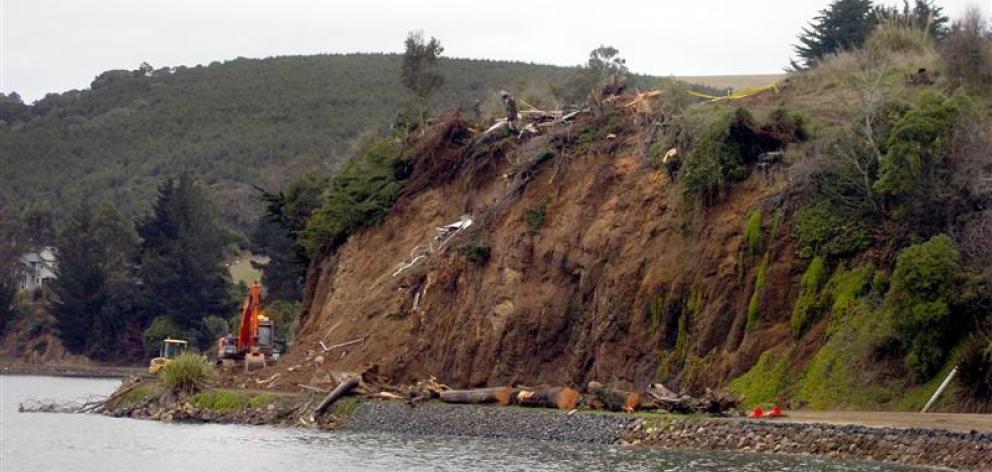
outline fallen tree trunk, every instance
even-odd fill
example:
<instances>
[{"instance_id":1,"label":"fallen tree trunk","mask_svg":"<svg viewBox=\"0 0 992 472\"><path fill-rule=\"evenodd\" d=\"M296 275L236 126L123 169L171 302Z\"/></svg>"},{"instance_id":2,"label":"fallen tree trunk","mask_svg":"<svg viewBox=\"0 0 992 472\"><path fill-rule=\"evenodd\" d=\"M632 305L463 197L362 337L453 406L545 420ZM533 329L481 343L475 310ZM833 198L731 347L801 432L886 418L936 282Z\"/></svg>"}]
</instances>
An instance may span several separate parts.
<instances>
[{"instance_id":1,"label":"fallen tree trunk","mask_svg":"<svg viewBox=\"0 0 992 472\"><path fill-rule=\"evenodd\" d=\"M502 406L510 405L513 395L513 389L508 387L494 387L492 388L487 388L464 390L452 390L440 392L439 397L441 401L448 403L478 404L489 403L496 403Z\"/></svg>"},{"instance_id":2,"label":"fallen tree trunk","mask_svg":"<svg viewBox=\"0 0 992 472\"><path fill-rule=\"evenodd\" d=\"M515 399L516 403L522 406L540 407L566 409L570 410L575 409L581 396L579 392L573 389L566 387L551 387L553 388L533 389L522 390L516 394Z\"/></svg>"},{"instance_id":3,"label":"fallen tree trunk","mask_svg":"<svg viewBox=\"0 0 992 472\"><path fill-rule=\"evenodd\" d=\"M619 411L634 412L641 406L641 398L639 394L632 392L610 389L598 382L593 381L587 384L587 390L602 406L602 408L612 411Z\"/></svg>"},{"instance_id":4,"label":"fallen tree trunk","mask_svg":"<svg viewBox=\"0 0 992 472\"><path fill-rule=\"evenodd\" d=\"M357 386L360 381L360 377L354 376L346 379L333 389L318 405L311 416L311 422L315 421L326 409L341 397L345 395Z\"/></svg>"}]
</instances>

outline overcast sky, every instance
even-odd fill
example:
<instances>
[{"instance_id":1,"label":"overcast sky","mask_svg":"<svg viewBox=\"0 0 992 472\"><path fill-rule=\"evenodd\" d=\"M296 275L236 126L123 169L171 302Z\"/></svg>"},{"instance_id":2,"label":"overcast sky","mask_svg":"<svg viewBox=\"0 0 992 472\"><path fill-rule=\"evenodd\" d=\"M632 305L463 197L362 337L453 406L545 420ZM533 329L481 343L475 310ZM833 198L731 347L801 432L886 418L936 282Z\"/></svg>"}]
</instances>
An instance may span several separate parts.
<instances>
[{"instance_id":1,"label":"overcast sky","mask_svg":"<svg viewBox=\"0 0 992 472\"><path fill-rule=\"evenodd\" d=\"M403 39L409 30L422 30L442 41L446 56L515 60L563 65L582 63L590 50L601 44L617 46L633 71L659 75L718 75L780 72L791 54L791 44L802 26L827 4L828 0L796 0L750 1L743 0L637 1L446 0L442 1L325 0L0 0L0 92L18 91L26 101L36 100L46 93L86 87L100 71L117 68L135 69L144 60L155 66L194 65L235 58L346 52L401 52ZM938 0L953 19L970 4L980 6L987 14L991 0Z\"/></svg>"}]
</instances>

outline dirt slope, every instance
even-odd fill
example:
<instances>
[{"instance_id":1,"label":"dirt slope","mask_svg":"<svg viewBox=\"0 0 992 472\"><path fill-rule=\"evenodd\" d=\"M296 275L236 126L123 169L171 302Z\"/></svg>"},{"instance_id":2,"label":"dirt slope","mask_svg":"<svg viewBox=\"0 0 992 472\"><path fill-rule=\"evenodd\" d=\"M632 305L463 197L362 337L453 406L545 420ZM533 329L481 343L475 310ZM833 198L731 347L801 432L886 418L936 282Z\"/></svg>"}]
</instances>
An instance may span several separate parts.
<instances>
[{"instance_id":1,"label":"dirt slope","mask_svg":"<svg viewBox=\"0 0 992 472\"><path fill-rule=\"evenodd\" d=\"M508 144L508 154L469 180L464 171L451 182L402 198L383 223L356 234L332 256L311 267L300 346L280 365L294 368L284 380L321 382L329 371L355 371L374 363L391 381L406 382L432 375L453 387L507 384L579 384L592 379L638 388L658 379L675 381L690 391L723 384L752 365L760 353L788 337L788 313L796 292L794 251L786 238L774 238L761 319L759 328L745 333L746 313L758 260L748 257L741 239L745 216L778 186L757 176L734 186L730 197L696 218L693 230L682 230L689 217L677 211L677 197L666 173L650 164L640 151L643 135L636 133L607 141L606 150L556 153L549 160L536 159L550 147L548 135ZM429 242L438 226L456 221L465 213L476 221L469 235L453 242L447 251L427 258L399 275L392 276L414 247ZM473 262L458 248L470 239L491 246L491 258L483 264ZM321 354L320 341L329 346L364 337L365 341ZM545 204L543 224L535 220Z\"/></svg>"}]
</instances>

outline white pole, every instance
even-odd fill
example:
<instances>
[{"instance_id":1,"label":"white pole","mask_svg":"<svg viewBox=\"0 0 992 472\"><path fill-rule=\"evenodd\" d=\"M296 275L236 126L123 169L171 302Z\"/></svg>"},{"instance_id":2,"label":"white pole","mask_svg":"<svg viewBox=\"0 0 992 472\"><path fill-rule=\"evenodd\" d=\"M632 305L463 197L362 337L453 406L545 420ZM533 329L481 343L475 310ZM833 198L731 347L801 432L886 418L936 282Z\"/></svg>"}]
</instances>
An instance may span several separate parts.
<instances>
[{"instance_id":1,"label":"white pole","mask_svg":"<svg viewBox=\"0 0 992 472\"><path fill-rule=\"evenodd\" d=\"M920 412L925 414L945 389L956 374L958 370L958 366L955 366L946 378Z\"/></svg>"}]
</instances>

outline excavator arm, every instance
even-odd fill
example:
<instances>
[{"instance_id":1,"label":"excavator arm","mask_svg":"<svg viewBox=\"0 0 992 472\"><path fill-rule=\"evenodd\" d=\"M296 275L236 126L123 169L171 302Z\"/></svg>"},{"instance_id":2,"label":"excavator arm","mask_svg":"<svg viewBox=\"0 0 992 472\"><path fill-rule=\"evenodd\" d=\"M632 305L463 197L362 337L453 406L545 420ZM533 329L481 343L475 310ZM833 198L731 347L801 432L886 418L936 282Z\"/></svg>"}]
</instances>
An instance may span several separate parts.
<instances>
[{"instance_id":1,"label":"excavator arm","mask_svg":"<svg viewBox=\"0 0 992 472\"><path fill-rule=\"evenodd\" d=\"M237 341L237 348L239 353L248 353L254 348L257 341L259 323L259 319L261 311L261 287L259 282L255 281L251 287L245 299Z\"/></svg>"}]
</instances>

